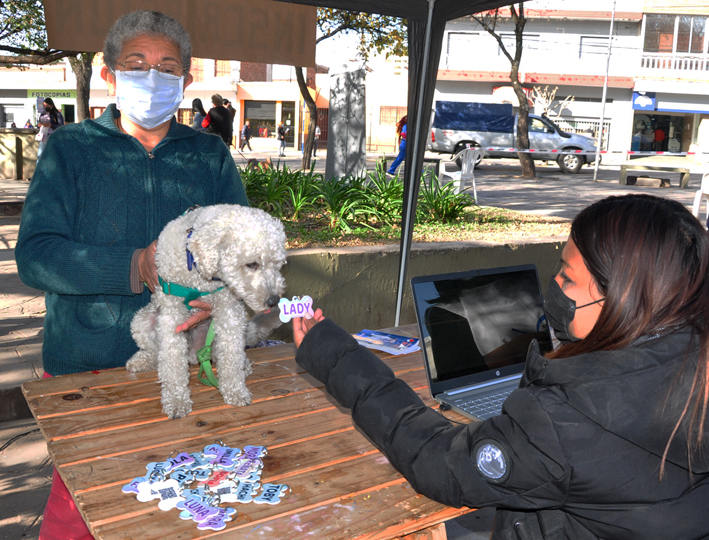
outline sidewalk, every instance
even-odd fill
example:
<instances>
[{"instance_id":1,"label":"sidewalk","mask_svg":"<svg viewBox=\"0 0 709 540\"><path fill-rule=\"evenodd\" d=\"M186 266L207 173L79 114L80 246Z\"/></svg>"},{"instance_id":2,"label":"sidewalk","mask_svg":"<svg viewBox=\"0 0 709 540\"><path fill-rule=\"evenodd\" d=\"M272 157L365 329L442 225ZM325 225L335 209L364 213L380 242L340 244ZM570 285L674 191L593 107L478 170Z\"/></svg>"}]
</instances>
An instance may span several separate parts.
<instances>
[{"instance_id":1,"label":"sidewalk","mask_svg":"<svg viewBox=\"0 0 709 540\"><path fill-rule=\"evenodd\" d=\"M44 302L42 293L26 286L19 280L14 259L14 248L19 227L19 213L29 182L0 179L0 540L36 539L51 481L51 466L43 439L29 413L20 389L22 383L40 378L43 373L41 358L42 329L44 314ZM669 173L660 175L671 179L673 187L665 189L618 185L619 169L617 165L603 164L599 171L599 182L593 182L593 169L585 166L578 175L563 174L556 166L537 166L538 179L530 180L521 178L517 160L484 160L474 172L480 205L572 219L583 208L592 202L607 196L628 193L648 193L671 198L691 207L695 192L700 187L701 175L691 175L689 189L679 190L678 175ZM251 157L261 161L270 156L275 166L279 161L277 150L245 153L243 158L237 151L233 152L237 165L244 166ZM285 158L280 158L280 163L292 168L300 168L301 154L289 149ZM315 170L322 173L325 168L325 151L321 150L315 163ZM379 155L367 155L368 168L373 169Z\"/></svg>"}]
</instances>

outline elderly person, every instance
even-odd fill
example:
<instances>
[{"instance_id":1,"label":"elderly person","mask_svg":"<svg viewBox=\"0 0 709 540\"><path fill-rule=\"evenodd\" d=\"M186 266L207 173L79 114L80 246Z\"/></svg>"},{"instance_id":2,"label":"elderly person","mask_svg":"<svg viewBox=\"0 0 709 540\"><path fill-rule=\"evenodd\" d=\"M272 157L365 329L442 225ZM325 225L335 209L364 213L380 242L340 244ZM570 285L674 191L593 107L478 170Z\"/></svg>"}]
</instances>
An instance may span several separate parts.
<instances>
[{"instance_id":1,"label":"elderly person","mask_svg":"<svg viewBox=\"0 0 709 540\"><path fill-rule=\"evenodd\" d=\"M27 194L16 250L19 277L30 286L47 292L42 363L47 374L58 375L123 366L137 349L129 331L134 312L147 304L158 280L154 257L158 236L164 226L194 205L248 204L232 155L220 139L179 124L173 116L182 102L184 89L192 82L190 71L191 45L189 35L177 21L159 12L137 11L121 17L110 30L105 43L102 76L115 100L98 119L64 127L50 138ZM40 537L61 540L91 537L56 471ZM207 304L195 300L189 304L201 309L175 331L183 331L209 316Z\"/></svg>"},{"instance_id":2,"label":"elderly person","mask_svg":"<svg viewBox=\"0 0 709 540\"><path fill-rule=\"evenodd\" d=\"M428 406L380 360L317 310L311 320L294 319L294 338L299 347L295 361L317 378L342 406L351 409L356 424L420 493L450 506L497 507L492 540L700 539L709 537L709 520L705 515L709 488L709 453L706 415L709 385L709 239L702 225L681 203L645 194L606 198L583 210L574 220L569 239L561 255L561 270L551 281L545 307L550 322L563 346L543 357L535 341L530 347L521 386L506 399L500 416L465 425L453 423Z\"/></svg>"}]
</instances>

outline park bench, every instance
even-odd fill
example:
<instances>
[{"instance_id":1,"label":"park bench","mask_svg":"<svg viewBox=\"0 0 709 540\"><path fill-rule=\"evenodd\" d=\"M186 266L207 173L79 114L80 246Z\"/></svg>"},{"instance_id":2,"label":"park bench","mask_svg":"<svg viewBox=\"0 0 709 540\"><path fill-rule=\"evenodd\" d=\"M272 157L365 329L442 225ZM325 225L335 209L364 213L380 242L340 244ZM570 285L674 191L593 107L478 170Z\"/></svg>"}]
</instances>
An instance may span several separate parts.
<instances>
[{"instance_id":1,"label":"park bench","mask_svg":"<svg viewBox=\"0 0 709 540\"><path fill-rule=\"evenodd\" d=\"M690 173L690 163L683 163L684 159L670 161L670 156L661 160L657 158L644 158L625 162L621 164L619 182L622 186L627 184L627 170L634 170L668 172L681 173L680 188L687 188L689 183Z\"/></svg>"}]
</instances>

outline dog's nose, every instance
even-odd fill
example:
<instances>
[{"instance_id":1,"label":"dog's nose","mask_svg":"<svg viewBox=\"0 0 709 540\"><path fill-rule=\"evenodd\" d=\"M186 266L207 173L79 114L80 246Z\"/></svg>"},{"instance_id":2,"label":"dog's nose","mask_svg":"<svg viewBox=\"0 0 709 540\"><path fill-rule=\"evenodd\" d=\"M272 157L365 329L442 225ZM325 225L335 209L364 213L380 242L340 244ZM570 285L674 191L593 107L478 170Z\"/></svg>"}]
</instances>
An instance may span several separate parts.
<instances>
[{"instance_id":1,"label":"dog's nose","mask_svg":"<svg viewBox=\"0 0 709 540\"><path fill-rule=\"evenodd\" d=\"M273 307L277 306L280 300L280 297L276 295L273 295L268 298L266 303L269 307Z\"/></svg>"}]
</instances>

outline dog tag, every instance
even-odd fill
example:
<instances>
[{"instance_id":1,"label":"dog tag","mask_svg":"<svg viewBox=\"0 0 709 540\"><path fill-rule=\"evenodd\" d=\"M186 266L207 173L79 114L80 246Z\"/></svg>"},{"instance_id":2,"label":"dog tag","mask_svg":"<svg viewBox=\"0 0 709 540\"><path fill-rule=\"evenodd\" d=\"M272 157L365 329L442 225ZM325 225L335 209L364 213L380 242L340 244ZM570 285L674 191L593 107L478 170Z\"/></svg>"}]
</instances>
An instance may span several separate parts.
<instances>
[{"instance_id":1,"label":"dog tag","mask_svg":"<svg viewBox=\"0 0 709 540\"><path fill-rule=\"evenodd\" d=\"M191 519L196 522L204 521L210 517L215 516L219 514L219 509L211 506L198 497L193 496L180 502L175 506L182 511L180 514L180 518L184 520Z\"/></svg>"},{"instance_id":2,"label":"dog tag","mask_svg":"<svg viewBox=\"0 0 709 540\"><path fill-rule=\"evenodd\" d=\"M194 472L180 468L171 472L170 477L171 479L175 479L181 487L188 483L190 483L195 479Z\"/></svg>"},{"instance_id":3,"label":"dog tag","mask_svg":"<svg viewBox=\"0 0 709 540\"><path fill-rule=\"evenodd\" d=\"M151 477L155 472L156 476L158 472L160 474L164 477L166 471L171 468L171 463L167 461L161 462L151 462L146 465L147 475L145 476Z\"/></svg>"},{"instance_id":4,"label":"dog tag","mask_svg":"<svg viewBox=\"0 0 709 540\"><path fill-rule=\"evenodd\" d=\"M205 483L208 480L212 473L211 469L198 469L193 471L194 480L201 483Z\"/></svg>"},{"instance_id":5,"label":"dog tag","mask_svg":"<svg viewBox=\"0 0 709 540\"><path fill-rule=\"evenodd\" d=\"M229 471L224 470L220 470L215 472L212 476L205 481L199 483L205 484L210 487L216 486L223 481L229 479Z\"/></svg>"},{"instance_id":6,"label":"dog tag","mask_svg":"<svg viewBox=\"0 0 709 540\"><path fill-rule=\"evenodd\" d=\"M198 470L207 469L211 468L211 461L203 456L202 452L189 453L194 459L194 461L186 465L187 468L194 470Z\"/></svg>"},{"instance_id":7,"label":"dog tag","mask_svg":"<svg viewBox=\"0 0 709 540\"><path fill-rule=\"evenodd\" d=\"M264 446L256 446L248 445L243 448L244 456L247 458L253 459L258 458L264 458L267 454L267 448Z\"/></svg>"},{"instance_id":8,"label":"dog tag","mask_svg":"<svg viewBox=\"0 0 709 540\"><path fill-rule=\"evenodd\" d=\"M240 462L233 471L234 476L240 480L244 480L250 477L251 473L258 470L262 469L263 465L262 461L259 459L246 459L240 461Z\"/></svg>"},{"instance_id":9,"label":"dog tag","mask_svg":"<svg viewBox=\"0 0 709 540\"><path fill-rule=\"evenodd\" d=\"M213 463L216 469L230 470L236 467L238 462L237 459L241 454L241 450L237 448L224 447L220 455L213 461Z\"/></svg>"},{"instance_id":10,"label":"dog tag","mask_svg":"<svg viewBox=\"0 0 709 540\"><path fill-rule=\"evenodd\" d=\"M204 500L206 493L204 486L200 486L194 489L185 489L182 491L182 495L186 500L192 497L196 497L200 499L200 500Z\"/></svg>"},{"instance_id":11,"label":"dog tag","mask_svg":"<svg viewBox=\"0 0 709 540\"><path fill-rule=\"evenodd\" d=\"M200 530L212 530L216 531L223 530L226 526L226 522L232 520L236 517L237 511L232 508L219 508L220 513L205 520L198 523L197 528Z\"/></svg>"},{"instance_id":12,"label":"dog tag","mask_svg":"<svg viewBox=\"0 0 709 540\"><path fill-rule=\"evenodd\" d=\"M135 477L130 483L123 486L121 492L129 494L129 493L138 494L138 485L144 482L148 482L148 477Z\"/></svg>"},{"instance_id":13,"label":"dog tag","mask_svg":"<svg viewBox=\"0 0 709 540\"><path fill-rule=\"evenodd\" d=\"M211 492L219 496L220 501L223 502L232 503L237 501L237 483L231 480L226 480L217 485L210 488Z\"/></svg>"},{"instance_id":14,"label":"dog tag","mask_svg":"<svg viewBox=\"0 0 709 540\"><path fill-rule=\"evenodd\" d=\"M186 453L180 453L174 458L169 458L167 461L170 465L166 471L169 472L177 468L193 463L195 459L190 455Z\"/></svg>"},{"instance_id":15,"label":"dog tag","mask_svg":"<svg viewBox=\"0 0 709 540\"><path fill-rule=\"evenodd\" d=\"M236 502L243 503L249 503L253 501L255 496L259 489L260 485L259 483L240 481L236 488Z\"/></svg>"},{"instance_id":16,"label":"dog tag","mask_svg":"<svg viewBox=\"0 0 709 540\"><path fill-rule=\"evenodd\" d=\"M158 493L160 500L157 507L164 512L176 507L177 504L185 500L185 498L180 495L181 491L176 479L171 479L163 482L158 482L152 485L152 489Z\"/></svg>"},{"instance_id":17,"label":"dog tag","mask_svg":"<svg viewBox=\"0 0 709 540\"><path fill-rule=\"evenodd\" d=\"M262 492L258 496L254 498L253 502L259 504L267 504L274 505L281 502L281 498L289 491L289 487L284 484L264 484Z\"/></svg>"},{"instance_id":18,"label":"dog tag","mask_svg":"<svg viewBox=\"0 0 709 540\"><path fill-rule=\"evenodd\" d=\"M286 298L281 298L278 305L280 310L279 318L283 323L287 323L293 318L304 317L308 319L312 318L314 315L312 308L313 302L311 296L304 296L302 299L295 295L291 301Z\"/></svg>"}]
</instances>

